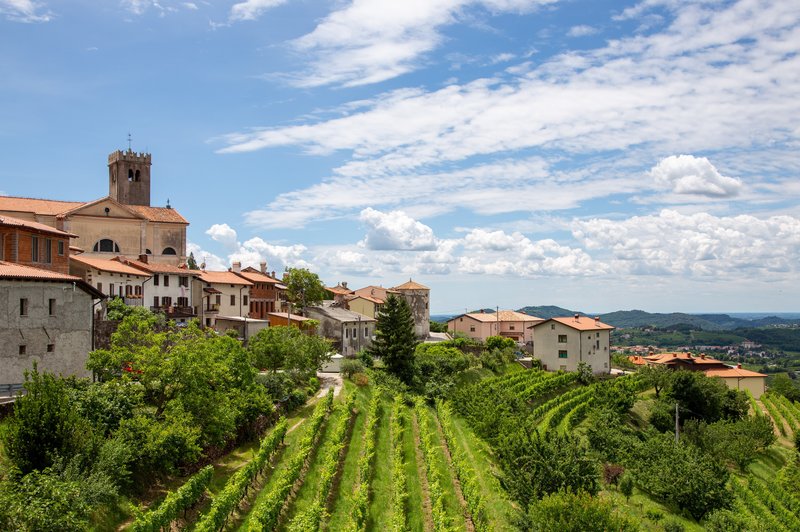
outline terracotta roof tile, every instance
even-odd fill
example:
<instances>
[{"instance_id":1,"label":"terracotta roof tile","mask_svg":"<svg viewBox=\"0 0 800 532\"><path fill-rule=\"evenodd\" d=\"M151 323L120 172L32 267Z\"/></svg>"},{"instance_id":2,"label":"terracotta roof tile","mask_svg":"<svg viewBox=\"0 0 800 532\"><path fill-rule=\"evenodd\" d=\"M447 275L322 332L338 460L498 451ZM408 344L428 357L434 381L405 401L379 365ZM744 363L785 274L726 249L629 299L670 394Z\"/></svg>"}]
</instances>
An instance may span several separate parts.
<instances>
[{"instance_id":1,"label":"terracotta roof tile","mask_svg":"<svg viewBox=\"0 0 800 532\"><path fill-rule=\"evenodd\" d=\"M150 277L151 275L146 272L123 263L117 260L89 257L82 255L71 256L70 260L98 270L109 272L140 276L143 277Z\"/></svg>"},{"instance_id":2,"label":"terracotta roof tile","mask_svg":"<svg viewBox=\"0 0 800 532\"><path fill-rule=\"evenodd\" d=\"M349 295L354 293L354 291L343 287L339 285L332 287L325 287L326 290L332 293L340 295Z\"/></svg>"},{"instance_id":3,"label":"terracotta roof tile","mask_svg":"<svg viewBox=\"0 0 800 532\"><path fill-rule=\"evenodd\" d=\"M417 283L410 279L409 281L402 284L394 287L395 290L429 290L429 288L421 284Z\"/></svg>"},{"instance_id":4,"label":"terracotta roof tile","mask_svg":"<svg viewBox=\"0 0 800 532\"><path fill-rule=\"evenodd\" d=\"M104 295L85 282L79 277L24 265L4 261L0 261L0 279L20 280L73 282L83 290L96 298L105 298Z\"/></svg>"},{"instance_id":5,"label":"terracotta roof tile","mask_svg":"<svg viewBox=\"0 0 800 532\"><path fill-rule=\"evenodd\" d=\"M252 282L271 284L280 284L280 281L270 276L260 272L249 271L247 270L243 270L238 274Z\"/></svg>"},{"instance_id":6,"label":"terracotta roof tile","mask_svg":"<svg viewBox=\"0 0 800 532\"><path fill-rule=\"evenodd\" d=\"M253 283L242 277L230 271L200 271L199 278L204 282L214 284L228 284L237 285L252 286Z\"/></svg>"},{"instance_id":7,"label":"terracotta roof tile","mask_svg":"<svg viewBox=\"0 0 800 532\"><path fill-rule=\"evenodd\" d=\"M581 331L606 330L612 330L614 327L589 317L584 316L572 317L560 317L552 318L549 320L545 320L536 326L551 320Z\"/></svg>"},{"instance_id":8,"label":"terracotta roof tile","mask_svg":"<svg viewBox=\"0 0 800 532\"><path fill-rule=\"evenodd\" d=\"M47 225L32 221L17 218L5 215L0 215L0 225L15 227L20 227L41 232L60 236L77 238L77 235L65 232Z\"/></svg>"},{"instance_id":9,"label":"terracotta roof tile","mask_svg":"<svg viewBox=\"0 0 800 532\"><path fill-rule=\"evenodd\" d=\"M0 211L9 211L33 213L47 215L56 215L73 209L82 206L85 202L60 201L32 198L4 196L0 196Z\"/></svg>"},{"instance_id":10,"label":"terracotta roof tile","mask_svg":"<svg viewBox=\"0 0 800 532\"><path fill-rule=\"evenodd\" d=\"M174 208L158 207L134 205L125 205L130 209L139 214L150 221L189 224L189 222L178 213Z\"/></svg>"},{"instance_id":11,"label":"terracotta roof tile","mask_svg":"<svg viewBox=\"0 0 800 532\"><path fill-rule=\"evenodd\" d=\"M135 268L152 273L164 273L180 275L200 275L200 270L191 270L170 264L154 262L147 262L147 263L134 259L129 259L121 257L117 257L111 260L119 260Z\"/></svg>"},{"instance_id":12,"label":"terracotta roof tile","mask_svg":"<svg viewBox=\"0 0 800 532\"><path fill-rule=\"evenodd\" d=\"M705 370L704 372L707 376L711 377L734 378L753 378L758 377L763 378L767 377L767 375L745 369L732 367L727 367L723 368L713 368Z\"/></svg>"}]
</instances>

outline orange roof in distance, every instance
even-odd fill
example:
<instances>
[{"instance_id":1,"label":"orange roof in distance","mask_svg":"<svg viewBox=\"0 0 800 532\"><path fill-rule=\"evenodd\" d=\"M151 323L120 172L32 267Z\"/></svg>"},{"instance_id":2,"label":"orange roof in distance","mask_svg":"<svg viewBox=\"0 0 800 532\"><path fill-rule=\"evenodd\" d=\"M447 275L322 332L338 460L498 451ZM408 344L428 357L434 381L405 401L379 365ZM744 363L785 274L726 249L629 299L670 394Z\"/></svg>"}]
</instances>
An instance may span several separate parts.
<instances>
[{"instance_id":1,"label":"orange roof in distance","mask_svg":"<svg viewBox=\"0 0 800 532\"><path fill-rule=\"evenodd\" d=\"M409 281L400 285L394 287L395 290L429 290L429 288L423 285L413 281L411 278Z\"/></svg>"},{"instance_id":2,"label":"orange roof in distance","mask_svg":"<svg viewBox=\"0 0 800 532\"><path fill-rule=\"evenodd\" d=\"M32 230L59 236L77 238L77 235L72 234L38 222L21 219L5 215L0 215L0 225L3 225L13 227L20 227Z\"/></svg>"},{"instance_id":3,"label":"orange roof in distance","mask_svg":"<svg viewBox=\"0 0 800 532\"><path fill-rule=\"evenodd\" d=\"M150 277L149 273L125 264L118 260L89 257L81 255L71 256L70 260L101 271L139 276L144 277Z\"/></svg>"},{"instance_id":4,"label":"orange roof in distance","mask_svg":"<svg viewBox=\"0 0 800 532\"><path fill-rule=\"evenodd\" d=\"M581 331L604 330L613 330L615 327L604 323L595 318L591 318L586 316L574 316L572 317L561 317L551 318L551 320Z\"/></svg>"},{"instance_id":5,"label":"orange roof in distance","mask_svg":"<svg viewBox=\"0 0 800 532\"><path fill-rule=\"evenodd\" d=\"M199 278L204 282L214 284L230 284L237 285L252 286L253 283L231 271L207 271L203 270L199 272Z\"/></svg>"}]
</instances>

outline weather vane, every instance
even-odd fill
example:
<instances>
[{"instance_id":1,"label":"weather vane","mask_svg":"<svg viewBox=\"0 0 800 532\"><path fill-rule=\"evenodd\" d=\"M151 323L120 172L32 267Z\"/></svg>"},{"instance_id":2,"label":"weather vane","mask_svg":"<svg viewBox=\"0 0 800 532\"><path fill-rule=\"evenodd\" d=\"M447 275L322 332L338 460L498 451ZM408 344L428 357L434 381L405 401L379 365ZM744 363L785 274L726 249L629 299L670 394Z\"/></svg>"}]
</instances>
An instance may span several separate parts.
<instances>
[{"instance_id":1,"label":"weather vane","mask_svg":"<svg viewBox=\"0 0 800 532\"><path fill-rule=\"evenodd\" d=\"M132 139L131 134L129 131L127 138L128 142L128 151L131 151L131 143Z\"/></svg>"}]
</instances>

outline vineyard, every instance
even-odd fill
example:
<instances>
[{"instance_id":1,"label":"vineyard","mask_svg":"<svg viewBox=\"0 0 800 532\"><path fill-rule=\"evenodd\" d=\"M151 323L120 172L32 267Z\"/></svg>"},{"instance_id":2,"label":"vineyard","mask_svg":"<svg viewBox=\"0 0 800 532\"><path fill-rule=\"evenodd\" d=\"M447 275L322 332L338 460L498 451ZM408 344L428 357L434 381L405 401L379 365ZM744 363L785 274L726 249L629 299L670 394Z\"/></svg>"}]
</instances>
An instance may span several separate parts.
<instances>
[{"instance_id":1,"label":"vineyard","mask_svg":"<svg viewBox=\"0 0 800 532\"><path fill-rule=\"evenodd\" d=\"M532 369L484 379L458 388L449 400L438 399L432 406L420 396L402 395L373 385L357 386L348 381L336 398L331 391L307 408L309 414L291 421L281 420L264 435L249 461L232 474L222 486L210 490L211 467L203 469L152 509L139 515L130 529L152 531L170 528L171 523L190 530L207 531L229 530L336 531L389 530L475 531L518 530L519 507L501 485L503 474L493 441L508 423L522 424L541 435L572 435L589 414L595 401L607 401L621 388L631 389L634 397L647 389L643 379L634 375L582 384L577 373L551 373ZM733 497L732 509L743 519L750 519L772 530L800 530L800 499L767 475L733 474L728 485ZM766 394L758 400L748 399L755 416L769 415L774 421L776 433L791 438L800 425L800 405L777 395ZM641 494L636 496L639 511L650 517L673 511ZM628 502L613 488L605 497L624 509ZM696 521L674 516L689 530L697 527Z\"/></svg>"}]
</instances>

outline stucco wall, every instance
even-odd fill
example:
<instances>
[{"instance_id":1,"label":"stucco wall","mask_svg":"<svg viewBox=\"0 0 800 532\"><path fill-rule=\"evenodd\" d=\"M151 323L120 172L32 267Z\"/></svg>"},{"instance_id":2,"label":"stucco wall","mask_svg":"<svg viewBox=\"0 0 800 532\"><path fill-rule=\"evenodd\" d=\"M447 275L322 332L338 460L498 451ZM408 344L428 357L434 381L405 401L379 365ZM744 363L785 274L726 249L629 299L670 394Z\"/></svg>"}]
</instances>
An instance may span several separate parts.
<instances>
[{"instance_id":1,"label":"stucco wall","mask_svg":"<svg viewBox=\"0 0 800 532\"><path fill-rule=\"evenodd\" d=\"M484 341L490 336L494 336L498 334L498 325L496 321L488 322L482 322L474 319L468 316L460 316L448 322L448 329L454 333L462 333L469 337L480 341Z\"/></svg>"},{"instance_id":2,"label":"stucco wall","mask_svg":"<svg viewBox=\"0 0 800 532\"><path fill-rule=\"evenodd\" d=\"M33 362L37 362L39 370L67 375L89 376L90 372L85 369L86 360L91 347L91 324L92 298L79 288L73 288L72 283L53 283L33 281L18 282L0 281L0 384L24 382L24 371L31 369ZM20 301L23 297L28 300L28 316L20 316ZM55 299L54 315L49 314L49 299ZM19 345L25 345L25 354L19 354ZM53 352L47 352L48 343L54 346Z\"/></svg>"},{"instance_id":3,"label":"stucco wall","mask_svg":"<svg viewBox=\"0 0 800 532\"><path fill-rule=\"evenodd\" d=\"M766 386L766 377L749 377L745 378L722 378L722 379L730 389L739 390L749 390L756 399L759 399L761 395L765 392Z\"/></svg>"},{"instance_id":4,"label":"stucco wall","mask_svg":"<svg viewBox=\"0 0 800 532\"><path fill-rule=\"evenodd\" d=\"M610 335L608 330L592 331L580 331L557 322L546 322L534 328L534 358L541 360L547 370L554 371L561 369L574 372L581 361L590 365L594 374L608 373L610 369ZM559 358L559 351L567 351L567 358ZM558 342L559 335L566 335L566 342ZM596 346L599 339L599 348Z\"/></svg>"},{"instance_id":5,"label":"stucco wall","mask_svg":"<svg viewBox=\"0 0 800 532\"><path fill-rule=\"evenodd\" d=\"M348 304L349 311L350 310L371 318L376 318L376 305L372 302L361 298L357 298L350 301Z\"/></svg>"}]
</instances>

